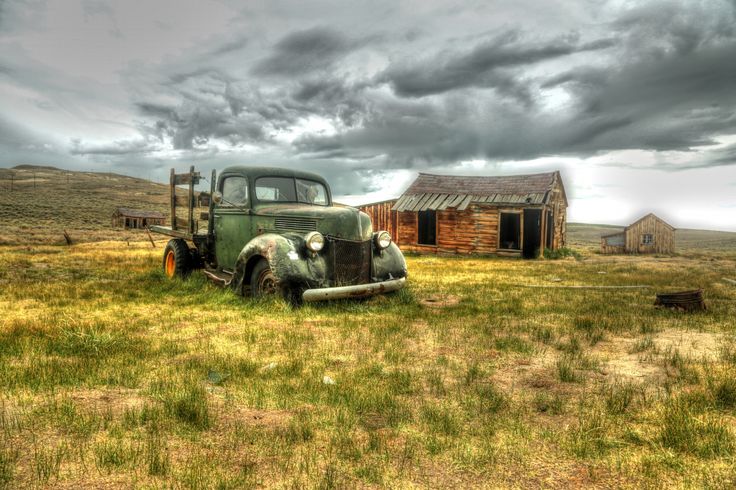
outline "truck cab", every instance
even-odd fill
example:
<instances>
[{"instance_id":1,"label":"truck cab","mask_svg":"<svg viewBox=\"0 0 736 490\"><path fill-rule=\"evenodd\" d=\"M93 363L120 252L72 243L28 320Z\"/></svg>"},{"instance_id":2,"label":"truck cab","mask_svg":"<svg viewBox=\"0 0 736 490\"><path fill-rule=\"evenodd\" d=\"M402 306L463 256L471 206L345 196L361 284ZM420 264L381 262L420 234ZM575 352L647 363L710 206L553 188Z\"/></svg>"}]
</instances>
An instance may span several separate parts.
<instances>
[{"instance_id":1,"label":"truck cab","mask_svg":"<svg viewBox=\"0 0 736 490\"><path fill-rule=\"evenodd\" d=\"M174 236L164 253L164 271L170 277L188 275L194 268L201 268L208 277L232 288L237 294L258 296L277 293L294 303L341 298L366 296L397 290L404 286L407 273L405 259L386 231L373 231L369 216L354 208L333 204L329 184L320 175L284 168L235 166L224 169L215 181L213 174L211 191L205 200L208 204L207 231L201 233L190 223L185 223L186 232L176 230L177 218L172 204L172 227L152 227L152 231ZM172 177L172 187L178 182L188 183L191 188L198 177L192 168L191 179ZM171 203L177 200L174 189Z\"/></svg>"}]
</instances>

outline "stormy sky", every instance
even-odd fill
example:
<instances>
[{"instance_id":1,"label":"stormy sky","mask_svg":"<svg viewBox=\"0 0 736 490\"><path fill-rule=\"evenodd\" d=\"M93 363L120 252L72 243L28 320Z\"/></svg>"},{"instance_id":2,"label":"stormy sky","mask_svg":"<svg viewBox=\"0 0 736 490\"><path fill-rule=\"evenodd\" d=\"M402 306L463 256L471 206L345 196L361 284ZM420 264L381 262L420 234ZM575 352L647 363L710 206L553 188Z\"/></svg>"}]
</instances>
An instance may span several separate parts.
<instances>
[{"instance_id":1,"label":"stormy sky","mask_svg":"<svg viewBox=\"0 0 736 490\"><path fill-rule=\"evenodd\" d=\"M561 170L571 202L570 221L624 224L652 210L678 227L736 230L736 0L630 1L581 0L437 1L202 1L0 0L0 167L33 164L122 173L164 181L171 166L183 169L193 164L204 171L233 164L291 166L324 174L340 200L353 204L397 196L419 171L470 175L499 175Z\"/></svg>"}]
</instances>

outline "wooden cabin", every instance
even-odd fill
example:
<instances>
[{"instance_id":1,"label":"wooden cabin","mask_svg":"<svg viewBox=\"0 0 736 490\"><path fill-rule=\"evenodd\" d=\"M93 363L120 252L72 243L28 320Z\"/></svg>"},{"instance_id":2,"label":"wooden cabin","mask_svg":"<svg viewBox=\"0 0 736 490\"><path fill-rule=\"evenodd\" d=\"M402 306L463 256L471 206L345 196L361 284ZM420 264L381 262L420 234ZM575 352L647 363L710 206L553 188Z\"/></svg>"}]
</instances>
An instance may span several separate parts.
<instances>
[{"instance_id":1,"label":"wooden cabin","mask_svg":"<svg viewBox=\"0 0 736 490\"><path fill-rule=\"evenodd\" d=\"M165 224L166 218L162 213L154 211L139 210L121 207L115 209L112 215L112 224L113 228L133 229L143 229L151 225L161 225Z\"/></svg>"},{"instance_id":2,"label":"wooden cabin","mask_svg":"<svg viewBox=\"0 0 736 490\"><path fill-rule=\"evenodd\" d=\"M654 214L650 213L628 226L623 231L601 236L601 253L606 254L673 254L675 249L675 228Z\"/></svg>"},{"instance_id":3,"label":"wooden cabin","mask_svg":"<svg viewBox=\"0 0 736 490\"><path fill-rule=\"evenodd\" d=\"M568 204L560 173L556 171L542 174L507 176L455 176L420 173L417 178L398 199L364 205L359 208L370 215L375 230L388 230L402 250L425 253L470 254L489 254L519 256L530 258L538 257L544 248L557 249L566 244L566 211Z\"/></svg>"}]
</instances>

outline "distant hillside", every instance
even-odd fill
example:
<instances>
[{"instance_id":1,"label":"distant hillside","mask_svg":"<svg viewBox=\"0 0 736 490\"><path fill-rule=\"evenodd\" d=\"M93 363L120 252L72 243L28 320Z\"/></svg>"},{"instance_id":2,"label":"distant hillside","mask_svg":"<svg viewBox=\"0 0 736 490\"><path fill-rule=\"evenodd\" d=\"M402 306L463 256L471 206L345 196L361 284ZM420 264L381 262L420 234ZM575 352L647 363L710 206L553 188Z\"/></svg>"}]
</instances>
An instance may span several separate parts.
<instances>
[{"instance_id":1,"label":"distant hillside","mask_svg":"<svg viewBox=\"0 0 736 490\"><path fill-rule=\"evenodd\" d=\"M140 232L125 232L111 229L111 214L117 206L159 211L168 214L169 198L169 186L137 178L110 173L77 172L42 166L23 165L10 169L0 169L0 244L51 243L63 242L62 230L67 230L73 239L84 241L111 239L142 239Z\"/></svg>"},{"instance_id":2,"label":"distant hillside","mask_svg":"<svg viewBox=\"0 0 736 490\"><path fill-rule=\"evenodd\" d=\"M677 252L686 252L691 253L699 251L707 252L718 251L724 251L736 253L736 233L732 232L711 231L707 230L677 229L675 233L675 244ZM621 231L625 228L621 226L577 223L568 223L567 227L568 233L568 244L574 248L598 249L600 245L600 236Z\"/></svg>"}]
</instances>

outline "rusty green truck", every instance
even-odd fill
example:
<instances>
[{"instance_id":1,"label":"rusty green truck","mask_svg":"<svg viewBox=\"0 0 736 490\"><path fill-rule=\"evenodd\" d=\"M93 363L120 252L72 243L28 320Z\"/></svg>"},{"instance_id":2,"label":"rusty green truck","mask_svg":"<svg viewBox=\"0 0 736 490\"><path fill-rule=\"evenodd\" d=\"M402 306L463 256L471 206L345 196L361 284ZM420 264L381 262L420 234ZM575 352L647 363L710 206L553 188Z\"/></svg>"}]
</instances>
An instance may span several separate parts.
<instances>
[{"instance_id":1,"label":"rusty green truck","mask_svg":"<svg viewBox=\"0 0 736 490\"><path fill-rule=\"evenodd\" d=\"M193 188L202 178L193 168L186 174L171 173L171 226L151 226L151 231L172 236L164 251L163 270L168 277L187 277L194 269L200 269L213 281L231 287L237 294L257 296L277 293L292 303L367 296L399 290L405 285L407 270L403 255L386 231L373 231L369 216L353 208L333 204L329 184L317 174L280 168L235 166L224 169L219 176L212 172L210 192L196 195ZM197 205L208 208L199 218L207 221L207 228L199 231L195 213ZM188 184L188 196L179 196L176 192L177 186ZM187 218L180 218L177 207L186 211Z\"/></svg>"}]
</instances>

